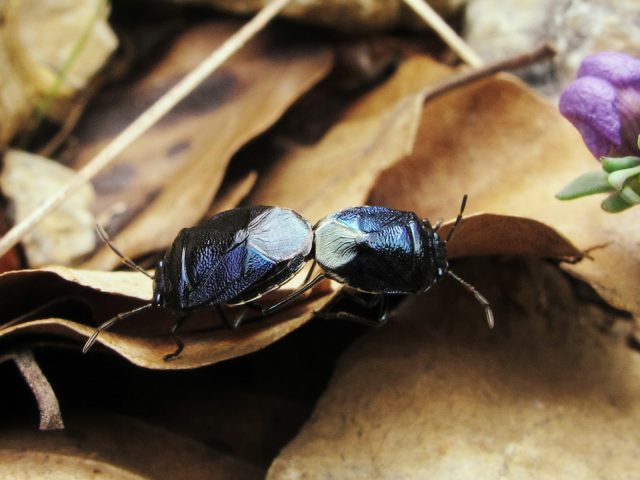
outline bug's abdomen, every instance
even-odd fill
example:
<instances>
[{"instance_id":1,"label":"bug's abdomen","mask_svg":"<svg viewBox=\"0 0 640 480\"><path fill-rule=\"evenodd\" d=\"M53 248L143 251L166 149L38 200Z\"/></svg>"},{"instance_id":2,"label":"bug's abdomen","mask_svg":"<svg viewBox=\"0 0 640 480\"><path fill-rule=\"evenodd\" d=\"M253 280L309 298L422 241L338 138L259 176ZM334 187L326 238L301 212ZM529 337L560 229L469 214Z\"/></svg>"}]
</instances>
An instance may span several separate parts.
<instances>
[{"instance_id":1,"label":"bug's abdomen","mask_svg":"<svg viewBox=\"0 0 640 480\"><path fill-rule=\"evenodd\" d=\"M424 289L425 278L429 267L428 260L424 258L428 240L420 219L413 213L394 210L382 207L371 207L365 206L346 209L324 218L315 228L315 254L316 260L328 276L357 289L370 292L383 293L418 293Z\"/></svg>"}]
</instances>

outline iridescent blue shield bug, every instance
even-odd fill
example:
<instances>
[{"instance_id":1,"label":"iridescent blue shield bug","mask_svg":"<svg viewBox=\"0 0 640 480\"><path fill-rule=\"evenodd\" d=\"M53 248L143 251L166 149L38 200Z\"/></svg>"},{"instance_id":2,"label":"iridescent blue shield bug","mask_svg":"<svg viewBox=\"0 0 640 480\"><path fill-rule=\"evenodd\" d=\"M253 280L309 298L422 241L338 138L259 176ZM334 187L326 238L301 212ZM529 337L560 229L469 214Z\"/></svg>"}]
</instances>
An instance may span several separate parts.
<instances>
[{"instance_id":1,"label":"iridescent blue shield bug","mask_svg":"<svg viewBox=\"0 0 640 480\"><path fill-rule=\"evenodd\" d=\"M325 278L330 278L359 291L373 294L370 305L378 304L380 313L376 320L370 320L344 312L331 314L323 313L325 317L345 318L364 323L383 324L387 319L389 313L385 303L387 295L404 295L425 293L444 277L449 276L463 285L483 305L488 325L493 328L494 320L493 313L489 303L475 288L451 271L448 263L446 246L461 220L467 199L465 194L458 216L446 239L442 239L439 234L440 225L432 226L428 220L419 218L416 213L375 206L362 206L344 209L323 218L314 226L314 260L324 271L270 309L274 310L287 303Z\"/></svg>"},{"instance_id":2,"label":"iridescent blue shield bug","mask_svg":"<svg viewBox=\"0 0 640 480\"><path fill-rule=\"evenodd\" d=\"M177 350L165 356L165 360L171 360L180 354L185 345L176 334L190 313L201 308L217 307L222 318L230 328L238 328L244 319L245 310L232 321L228 321L220 305L237 305L246 304L285 283L301 270L311 253L313 242L313 233L310 223L294 211L284 208L264 206L231 209L220 213L199 225L182 229L157 266L153 277L153 297L150 303L131 311L123 313L101 324L87 341L83 349L85 353L92 346L100 332L110 327L118 321L134 313L150 307L162 307L173 313L177 319L171 331ZM126 264L149 276L147 272L119 252L115 246L101 233L104 240Z\"/></svg>"}]
</instances>

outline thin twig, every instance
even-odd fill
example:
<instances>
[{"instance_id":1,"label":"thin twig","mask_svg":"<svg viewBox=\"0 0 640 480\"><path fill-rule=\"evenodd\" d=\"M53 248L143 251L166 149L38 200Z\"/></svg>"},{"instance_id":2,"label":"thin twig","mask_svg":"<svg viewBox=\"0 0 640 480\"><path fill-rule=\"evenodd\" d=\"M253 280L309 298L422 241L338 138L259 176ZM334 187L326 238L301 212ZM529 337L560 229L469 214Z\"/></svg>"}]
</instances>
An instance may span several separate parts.
<instances>
[{"instance_id":1,"label":"thin twig","mask_svg":"<svg viewBox=\"0 0 640 480\"><path fill-rule=\"evenodd\" d=\"M548 44L544 44L529 52L512 57L475 69L471 69L465 70L446 79L440 84L434 86L426 90L424 98L424 103L462 86L476 81L502 71L512 70L524 67L537 62L543 59L552 57L556 52L554 48Z\"/></svg>"},{"instance_id":2,"label":"thin twig","mask_svg":"<svg viewBox=\"0 0 640 480\"><path fill-rule=\"evenodd\" d=\"M41 148L37 152L38 155L50 158L70 135L77 125L90 101L102 85L102 81L88 85L75 100L64 120L58 132Z\"/></svg>"},{"instance_id":3,"label":"thin twig","mask_svg":"<svg viewBox=\"0 0 640 480\"><path fill-rule=\"evenodd\" d=\"M14 361L20 372L32 391L36 399L40 413L40 430L56 430L63 429L64 425L58 401L54 391L35 359L31 350L24 348L8 353L0 357L0 363L10 359Z\"/></svg>"},{"instance_id":4,"label":"thin twig","mask_svg":"<svg viewBox=\"0 0 640 480\"><path fill-rule=\"evenodd\" d=\"M0 241L0 258L4 255L38 224L45 217L60 206L67 198L106 167L126 148L150 128L179 102L195 89L214 71L269 23L291 0L273 0L193 70L136 119L76 174L73 179L60 190L37 208L21 222L13 227Z\"/></svg>"},{"instance_id":5,"label":"thin twig","mask_svg":"<svg viewBox=\"0 0 640 480\"><path fill-rule=\"evenodd\" d=\"M406 4L410 6L443 40L459 57L463 61L470 66L477 68L482 66L484 62L469 46L439 15L425 0L404 0Z\"/></svg>"}]
</instances>

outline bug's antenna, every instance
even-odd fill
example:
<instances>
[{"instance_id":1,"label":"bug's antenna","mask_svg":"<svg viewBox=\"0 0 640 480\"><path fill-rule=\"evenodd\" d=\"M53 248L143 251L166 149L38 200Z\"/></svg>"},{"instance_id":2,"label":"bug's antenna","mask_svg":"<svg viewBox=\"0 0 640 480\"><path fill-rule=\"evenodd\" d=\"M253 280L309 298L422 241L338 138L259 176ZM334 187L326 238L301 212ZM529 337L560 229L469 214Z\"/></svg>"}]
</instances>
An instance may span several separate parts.
<instances>
[{"instance_id":1,"label":"bug's antenna","mask_svg":"<svg viewBox=\"0 0 640 480\"><path fill-rule=\"evenodd\" d=\"M106 321L100 325L88 339L83 347L82 352L86 354L95 342L99 334L103 331L111 327L120 320L121 320L135 313L153 306L153 304L149 303L135 309L125 312L121 313L114 317Z\"/></svg>"},{"instance_id":2,"label":"bug's antenna","mask_svg":"<svg viewBox=\"0 0 640 480\"><path fill-rule=\"evenodd\" d=\"M98 234L102 241L106 243L113 252L121 259L124 264L133 269L138 271L153 280L153 276L151 275L125 255L115 246L104 229L101 224L97 223L96 228Z\"/></svg>"},{"instance_id":3,"label":"bug's antenna","mask_svg":"<svg viewBox=\"0 0 640 480\"><path fill-rule=\"evenodd\" d=\"M494 328L494 316L489 301L473 286L458 276L450 270L447 273L453 278L465 287L469 292L473 294L477 301L484 306L485 313L488 324L490 328Z\"/></svg>"},{"instance_id":4,"label":"bug's antenna","mask_svg":"<svg viewBox=\"0 0 640 480\"><path fill-rule=\"evenodd\" d=\"M460 223L462 219L463 213L465 209L467 201L468 195L464 194L461 205L459 213L451 230L450 230L445 242L446 245L451 239L453 235L453 234Z\"/></svg>"}]
</instances>

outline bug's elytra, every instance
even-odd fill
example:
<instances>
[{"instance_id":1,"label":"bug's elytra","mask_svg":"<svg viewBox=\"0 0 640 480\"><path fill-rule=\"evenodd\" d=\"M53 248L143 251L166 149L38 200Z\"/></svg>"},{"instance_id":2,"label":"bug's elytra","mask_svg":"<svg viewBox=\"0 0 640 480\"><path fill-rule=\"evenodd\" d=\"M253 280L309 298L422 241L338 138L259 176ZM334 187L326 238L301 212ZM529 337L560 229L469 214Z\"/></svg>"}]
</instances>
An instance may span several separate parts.
<instances>
[{"instance_id":1,"label":"bug's elytra","mask_svg":"<svg viewBox=\"0 0 640 480\"><path fill-rule=\"evenodd\" d=\"M493 327L493 315L489 302L472 286L453 273L449 268L446 247L461 220L467 198L465 194L458 216L446 239L439 237L439 224L433 228L428 220L419 218L415 213L374 206L363 206L344 209L323 218L312 229L310 223L298 213L285 208L262 206L238 208L222 212L198 226L182 229L159 263L153 276L154 290L151 302L139 308L119 315L100 325L84 346L83 353L92 346L100 332L133 313L151 307L163 307L178 317L171 331L177 349L164 357L168 361L179 355L185 345L176 335L188 315L195 310L215 306L228 327L234 329L240 326L249 308L255 309L266 315L283 307L324 279L330 278L357 290L371 294L370 305L378 304L380 313L376 320L367 319L344 312L322 315L326 317L341 318L379 325L388 319L387 296L425 293L445 276L450 276L463 285L484 306L487 322ZM281 286L299 272L310 258L324 271L281 301L269 307L262 307L251 302L266 293ZM220 305L247 305L232 322L227 319ZM149 276L147 272L119 252L100 229L104 240L126 264Z\"/></svg>"},{"instance_id":2,"label":"bug's elytra","mask_svg":"<svg viewBox=\"0 0 640 480\"><path fill-rule=\"evenodd\" d=\"M314 227L315 239L315 260L328 277L362 291L383 294L417 294L425 292L446 273L448 266L444 244L437 233L414 213L373 206L362 206L339 211L324 218Z\"/></svg>"},{"instance_id":3,"label":"bug's elytra","mask_svg":"<svg viewBox=\"0 0 640 480\"><path fill-rule=\"evenodd\" d=\"M235 305L249 302L278 287L293 277L304 265L311 251L313 236L311 226L308 221L292 210L276 207L259 207L239 208L222 212L198 226L184 229L180 232L157 266L154 278L154 303L180 315L203 307L224 304Z\"/></svg>"},{"instance_id":4,"label":"bug's elytra","mask_svg":"<svg viewBox=\"0 0 640 480\"><path fill-rule=\"evenodd\" d=\"M151 307L163 307L178 317L171 331L177 347L174 352L166 356L166 361L174 358L182 351L184 344L177 336L177 332L189 314L195 310L207 307L244 304L256 299L291 279L305 264L311 252L313 239L312 228L308 221L292 210L278 207L256 206L223 211L198 226L182 229L157 266L153 280L154 284L152 301L142 307L119 315L99 326L83 347L84 353L92 346L100 332L133 313ZM130 266L149 276L146 271L141 269L117 250L102 232L102 237L115 252ZM232 321L227 320L223 311L219 309L221 316L230 328L239 328L244 318L244 311Z\"/></svg>"}]
</instances>

